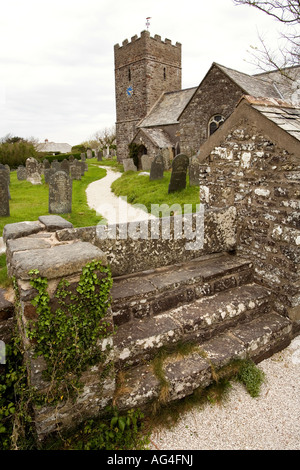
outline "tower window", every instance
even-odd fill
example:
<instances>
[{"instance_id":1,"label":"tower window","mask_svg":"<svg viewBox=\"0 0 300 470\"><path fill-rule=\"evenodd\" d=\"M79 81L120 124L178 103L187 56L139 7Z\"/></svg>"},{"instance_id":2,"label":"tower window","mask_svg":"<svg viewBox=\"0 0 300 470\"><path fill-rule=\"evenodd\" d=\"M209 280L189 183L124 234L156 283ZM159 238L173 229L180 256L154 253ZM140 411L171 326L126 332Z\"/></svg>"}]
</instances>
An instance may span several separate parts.
<instances>
[{"instance_id":1,"label":"tower window","mask_svg":"<svg viewBox=\"0 0 300 470\"><path fill-rule=\"evenodd\" d=\"M131 79L131 70L132 69L128 68L128 80L130 83Z\"/></svg>"},{"instance_id":2,"label":"tower window","mask_svg":"<svg viewBox=\"0 0 300 470\"><path fill-rule=\"evenodd\" d=\"M209 121L208 126L208 136L212 135L221 125L225 120L225 119L222 115L218 114L217 114L213 116L212 117Z\"/></svg>"},{"instance_id":3,"label":"tower window","mask_svg":"<svg viewBox=\"0 0 300 470\"><path fill-rule=\"evenodd\" d=\"M166 69L164 66L163 72L164 80L166 80Z\"/></svg>"}]
</instances>

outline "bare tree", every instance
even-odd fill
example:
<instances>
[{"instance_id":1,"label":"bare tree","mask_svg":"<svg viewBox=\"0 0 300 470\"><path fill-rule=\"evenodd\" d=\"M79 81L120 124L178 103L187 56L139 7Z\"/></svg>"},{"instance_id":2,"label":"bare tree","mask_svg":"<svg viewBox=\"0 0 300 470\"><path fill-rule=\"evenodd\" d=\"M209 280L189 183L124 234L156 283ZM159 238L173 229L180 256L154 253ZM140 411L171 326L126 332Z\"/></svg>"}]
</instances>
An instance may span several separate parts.
<instances>
[{"instance_id":1,"label":"bare tree","mask_svg":"<svg viewBox=\"0 0 300 470\"><path fill-rule=\"evenodd\" d=\"M255 8L274 18L283 28L279 34L281 45L279 49L275 50L268 46L264 37L259 33L260 47L252 48L252 54L258 67L264 71L271 68L281 70L293 66L300 65L300 33L299 29L300 21L300 0L274 0L264 1L242 0L233 0L236 5L247 5Z\"/></svg>"},{"instance_id":2,"label":"bare tree","mask_svg":"<svg viewBox=\"0 0 300 470\"><path fill-rule=\"evenodd\" d=\"M111 126L113 127L103 129L103 130L98 131L92 136L92 140L96 141L98 146L98 148L102 150L106 148L110 149L115 148L116 139L116 135L115 126Z\"/></svg>"}]
</instances>

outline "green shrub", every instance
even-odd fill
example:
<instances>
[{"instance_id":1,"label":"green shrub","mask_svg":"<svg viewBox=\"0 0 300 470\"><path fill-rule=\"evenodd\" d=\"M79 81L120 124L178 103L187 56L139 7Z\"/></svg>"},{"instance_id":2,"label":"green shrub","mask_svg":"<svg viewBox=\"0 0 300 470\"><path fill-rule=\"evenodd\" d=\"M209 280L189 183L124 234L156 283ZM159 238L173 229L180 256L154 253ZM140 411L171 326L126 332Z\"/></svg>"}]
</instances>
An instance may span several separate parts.
<instances>
[{"instance_id":1,"label":"green shrub","mask_svg":"<svg viewBox=\"0 0 300 470\"><path fill-rule=\"evenodd\" d=\"M20 165L25 165L26 159L32 157L37 158L37 152L32 143L24 141L20 141L12 143L5 142L0 145L0 163L5 165L6 163L12 169L16 168Z\"/></svg>"},{"instance_id":2,"label":"green shrub","mask_svg":"<svg viewBox=\"0 0 300 470\"><path fill-rule=\"evenodd\" d=\"M247 360L242 362L239 370L237 376L237 380L244 385L251 397L255 397L259 396L261 386L264 381L265 376L264 372L259 369L251 360Z\"/></svg>"}]
</instances>

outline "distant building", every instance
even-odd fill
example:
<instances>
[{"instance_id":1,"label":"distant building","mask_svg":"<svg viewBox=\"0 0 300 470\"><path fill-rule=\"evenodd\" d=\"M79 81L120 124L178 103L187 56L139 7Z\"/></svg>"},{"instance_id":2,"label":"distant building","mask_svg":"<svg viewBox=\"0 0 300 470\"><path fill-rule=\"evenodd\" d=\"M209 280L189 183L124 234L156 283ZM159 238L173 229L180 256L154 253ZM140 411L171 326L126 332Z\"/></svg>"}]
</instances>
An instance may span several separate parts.
<instances>
[{"instance_id":1,"label":"distant building","mask_svg":"<svg viewBox=\"0 0 300 470\"><path fill-rule=\"evenodd\" d=\"M38 144L38 151L56 154L57 153L70 153L72 148L72 146L66 143L61 143L49 142L46 138L44 143L42 143Z\"/></svg>"}]
</instances>

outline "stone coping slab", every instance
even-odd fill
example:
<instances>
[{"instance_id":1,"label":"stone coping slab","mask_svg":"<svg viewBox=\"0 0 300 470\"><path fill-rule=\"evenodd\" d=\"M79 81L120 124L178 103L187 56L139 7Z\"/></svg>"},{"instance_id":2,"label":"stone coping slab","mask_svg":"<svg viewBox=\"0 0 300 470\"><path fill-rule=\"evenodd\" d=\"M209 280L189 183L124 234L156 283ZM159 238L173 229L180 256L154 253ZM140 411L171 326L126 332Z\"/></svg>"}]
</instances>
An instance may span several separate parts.
<instances>
[{"instance_id":1,"label":"stone coping slab","mask_svg":"<svg viewBox=\"0 0 300 470\"><path fill-rule=\"evenodd\" d=\"M60 216L56 215L48 215L44 216L39 216L38 220L45 225L46 230L49 232L54 232L57 230L59 230L67 228L73 228L73 224Z\"/></svg>"},{"instance_id":2,"label":"stone coping slab","mask_svg":"<svg viewBox=\"0 0 300 470\"><path fill-rule=\"evenodd\" d=\"M79 273L86 264L94 260L100 260L106 265L106 257L102 250L87 242L78 241L70 244L55 245L48 249L37 249L15 252L12 258L11 266L13 275L22 280L30 280L28 272L33 269L37 269L42 277L49 279L53 279Z\"/></svg>"},{"instance_id":3,"label":"stone coping slab","mask_svg":"<svg viewBox=\"0 0 300 470\"><path fill-rule=\"evenodd\" d=\"M21 222L15 223L5 225L3 231L3 238L4 244L10 239L14 239L27 236L32 234L37 233L45 229L44 225L38 221L25 221Z\"/></svg>"}]
</instances>

